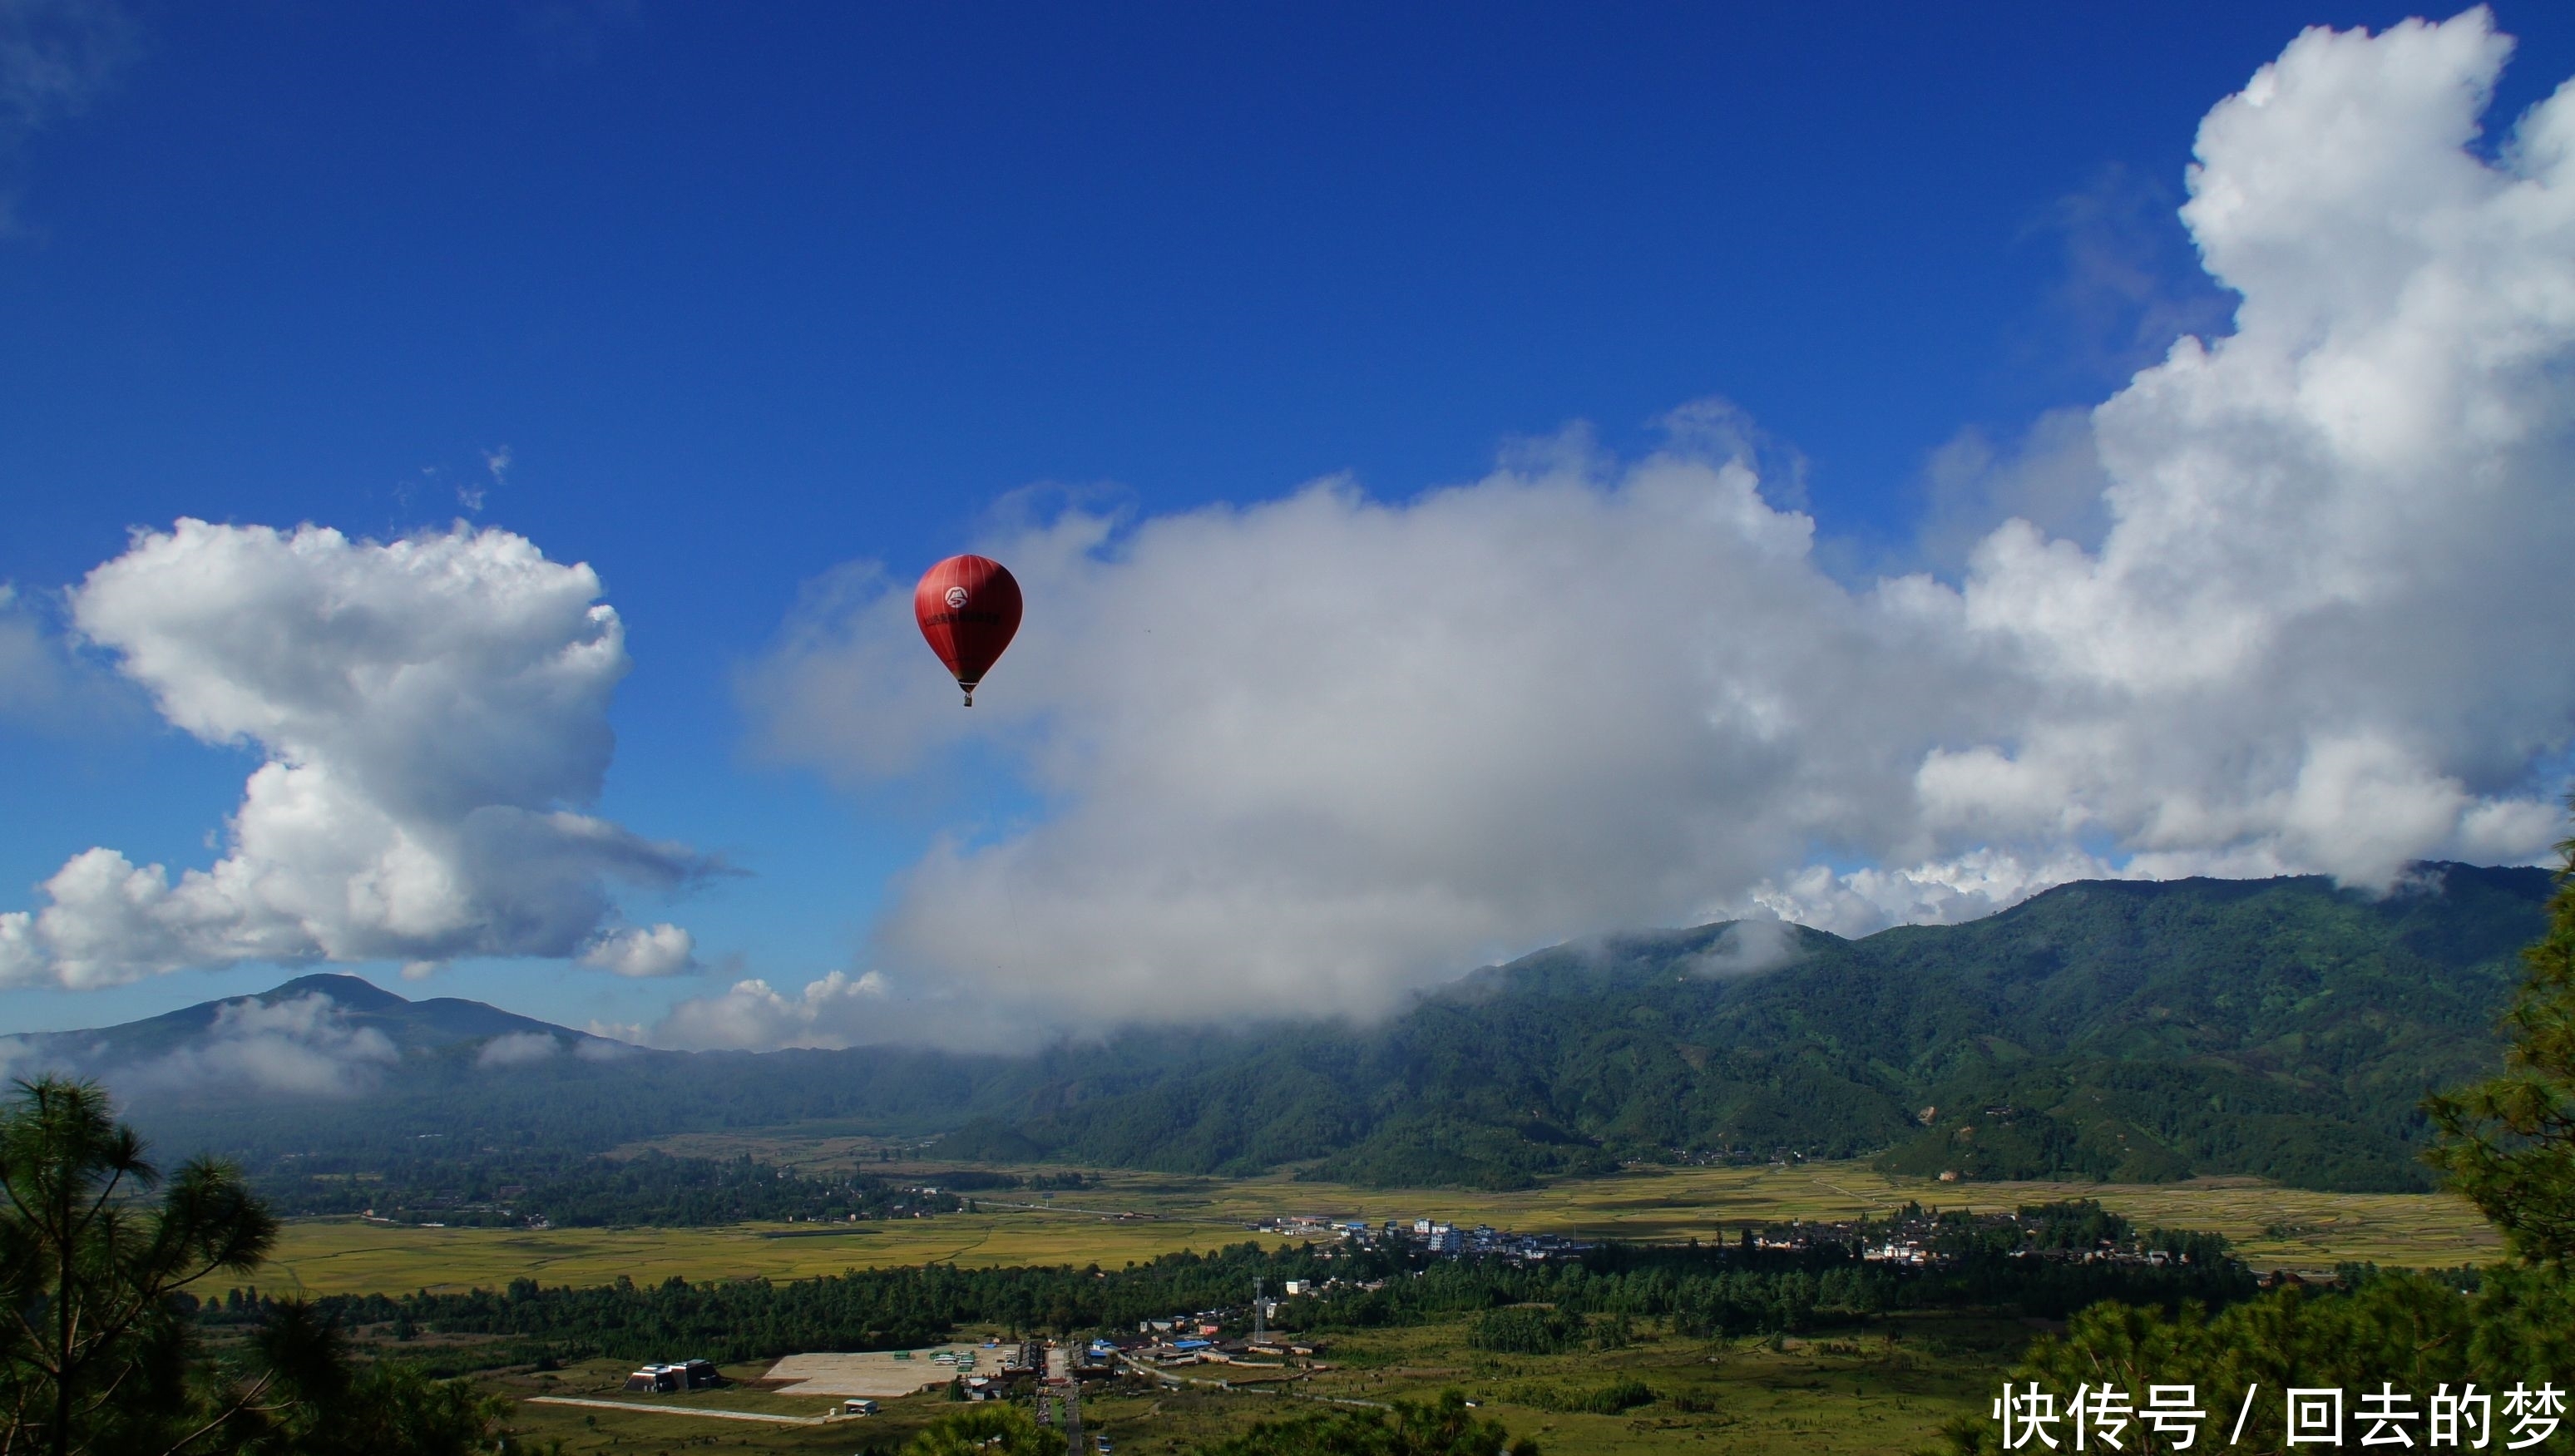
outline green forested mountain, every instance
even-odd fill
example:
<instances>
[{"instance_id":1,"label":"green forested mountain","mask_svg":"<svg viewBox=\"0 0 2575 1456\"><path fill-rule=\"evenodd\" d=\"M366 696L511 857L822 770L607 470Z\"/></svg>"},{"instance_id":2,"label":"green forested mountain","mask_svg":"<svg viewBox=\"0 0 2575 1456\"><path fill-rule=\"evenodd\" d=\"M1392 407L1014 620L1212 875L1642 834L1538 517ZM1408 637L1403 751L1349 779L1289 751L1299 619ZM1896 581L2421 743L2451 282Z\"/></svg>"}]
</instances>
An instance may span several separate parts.
<instances>
[{"instance_id":1,"label":"green forested mountain","mask_svg":"<svg viewBox=\"0 0 2575 1456\"><path fill-rule=\"evenodd\" d=\"M1380 1029L1274 1031L1212 1068L1128 1092L1065 1098L1007 1126L978 1122L951 1139L957 1149L1196 1169L1239 1169L1313 1158L1316 1175L1359 1181L1499 1182L1600 1168L1629 1157L1883 1154L1891 1169L1979 1177L2056 1175L2151 1179L2238 1170L2326 1188L2428 1187L2414 1159L2423 1093L2489 1071L2498 1053L2493 1024L2520 975L2515 952L2541 928L2546 872L2435 864L2406 892L2376 900L2314 878L2075 883L1966 926L1898 928L1855 941L1797 930L1788 963L1755 976L1707 974L1728 960L1730 926L1625 936L1552 949L1468 976Z\"/></svg>"},{"instance_id":2,"label":"green forested mountain","mask_svg":"<svg viewBox=\"0 0 2575 1456\"><path fill-rule=\"evenodd\" d=\"M1899 928L1852 941L1807 929L1715 925L1579 941L1466 975L1377 1026L1314 1023L1226 1031L1137 1031L1017 1058L910 1049L689 1054L624 1050L467 1002L412 1002L366 986L350 1009L395 1042L396 1057L335 1097L177 1081L158 1073L216 1024L212 1007L45 1042L126 1087L135 1119L164 1144L350 1166L452 1140L460 1152L538 1148L584 1153L674 1130L795 1126L938 1138L942 1156L1232 1172L1291 1164L1336 1181L1497 1184L1605 1169L1630 1158L1876 1155L1903 1172L2149 1179L2234 1170L2338 1189L2428 1186L2414 1159L2423 1092L2485 1073L2499 1054L2493 1023L2520 977L2515 952L2541 929L2546 871L2439 864L2384 900L2336 889L2323 878L2072 883L1965 926ZM311 976L271 994L341 992ZM556 1051L530 1050L532 1030L562 1038Z\"/></svg>"}]
</instances>

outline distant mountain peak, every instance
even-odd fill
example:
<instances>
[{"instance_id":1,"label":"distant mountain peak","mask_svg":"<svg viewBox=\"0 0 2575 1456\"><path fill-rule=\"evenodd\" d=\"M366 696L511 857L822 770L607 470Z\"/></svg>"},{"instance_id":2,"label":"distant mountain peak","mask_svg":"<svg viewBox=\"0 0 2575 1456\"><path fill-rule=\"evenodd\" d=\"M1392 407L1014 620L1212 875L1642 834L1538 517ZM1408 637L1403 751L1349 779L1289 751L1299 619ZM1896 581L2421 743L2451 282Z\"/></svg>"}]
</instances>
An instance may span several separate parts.
<instances>
[{"instance_id":1,"label":"distant mountain peak","mask_svg":"<svg viewBox=\"0 0 2575 1456\"><path fill-rule=\"evenodd\" d=\"M351 1010L390 1010L412 1004L408 999L378 986L361 976L338 972L319 972L298 977L250 997L266 1004L318 993Z\"/></svg>"},{"instance_id":2,"label":"distant mountain peak","mask_svg":"<svg viewBox=\"0 0 2575 1456\"><path fill-rule=\"evenodd\" d=\"M79 1031L39 1033L20 1038L9 1063L102 1077L125 1099L204 1102L242 1095L286 1096L362 1092L378 1087L391 1067L408 1064L419 1075L423 1057L447 1057L478 1076L608 1044L589 1034L471 1000L446 997L414 1001L352 973L318 972L293 978L262 992L216 998L138 1021ZM497 1055L478 1049L504 1042Z\"/></svg>"}]
</instances>

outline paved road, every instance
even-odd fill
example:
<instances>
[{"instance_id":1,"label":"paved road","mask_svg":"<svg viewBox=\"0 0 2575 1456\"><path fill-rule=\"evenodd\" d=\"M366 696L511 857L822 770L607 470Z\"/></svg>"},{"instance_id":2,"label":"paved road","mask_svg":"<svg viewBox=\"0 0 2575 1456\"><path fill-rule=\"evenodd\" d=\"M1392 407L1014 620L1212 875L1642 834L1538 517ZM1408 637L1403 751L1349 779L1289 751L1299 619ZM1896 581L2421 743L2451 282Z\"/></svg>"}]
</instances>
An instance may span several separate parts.
<instances>
[{"instance_id":1,"label":"paved road","mask_svg":"<svg viewBox=\"0 0 2575 1456\"><path fill-rule=\"evenodd\" d=\"M1072 1376L1072 1352L1064 1346L1054 1346L1046 1351L1046 1373L1051 1378L1063 1380L1063 1424L1068 1440L1068 1456L1086 1456L1083 1427L1079 1404L1079 1381Z\"/></svg>"},{"instance_id":2,"label":"paved road","mask_svg":"<svg viewBox=\"0 0 2575 1456\"><path fill-rule=\"evenodd\" d=\"M529 1402L644 1413L797 1425L824 1424L828 1417L801 1417L761 1413L727 1411L696 1407L650 1404L638 1402L551 1396L527 1397Z\"/></svg>"}]
</instances>

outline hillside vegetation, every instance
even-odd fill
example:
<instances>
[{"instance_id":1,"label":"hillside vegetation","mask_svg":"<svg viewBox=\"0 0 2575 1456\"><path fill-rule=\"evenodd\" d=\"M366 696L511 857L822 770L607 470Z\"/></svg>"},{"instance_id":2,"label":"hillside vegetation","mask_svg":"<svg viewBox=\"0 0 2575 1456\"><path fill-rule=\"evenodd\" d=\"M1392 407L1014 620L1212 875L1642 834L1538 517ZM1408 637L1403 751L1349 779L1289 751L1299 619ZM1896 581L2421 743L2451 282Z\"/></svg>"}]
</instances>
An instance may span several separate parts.
<instances>
[{"instance_id":1,"label":"hillside vegetation","mask_svg":"<svg viewBox=\"0 0 2575 1456\"><path fill-rule=\"evenodd\" d=\"M796 1126L931 1139L939 1156L1234 1174L1292 1165L1319 1179L1366 1185L1512 1186L1637 1160L1876 1156L1888 1171L1967 1178L2103 1178L2132 1182L2232 1171L2336 1191L2423 1189L2424 1094L2492 1072L2500 1054L2494 1023L2520 978L2515 952L2544 927L2545 870L2438 864L2385 899L2338 889L2322 878L2071 883L1964 926L1898 928L1853 941L1801 928L1759 937L1729 925L1600 937L1469 974L1375 1027L1326 1022L1233 1031L1141 1031L1019 1058L901 1049L685 1054L588 1048L495 1068L460 1001L413 1003L364 987L406 1061L377 1091L338 1100L130 1092L135 1116L165 1144L307 1159L315 1172L431 1150L587 1152L671 1132ZM47 1039L56 1049L142 1044L149 1024ZM270 994L323 990L346 977L315 976Z\"/></svg>"},{"instance_id":2,"label":"hillside vegetation","mask_svg":"<svg viewBox=\"0 0 2575 1456\"><path fill-rule=\"evenodd\" d=\"M2519 978L2515 951L2543 925L2544 870L2435 866L2421 887L2378 900L2311 878L2075 883L1966 926L1897 928L1856 941L1797 930L1788 963L1756 976L1709 974L1735 958L1724 924L1557 947L1468 977L1373 1033L1317 1028L1254 1038L1226 1064L1125 1093L1073 1095L1012 1125L977 1123L950 1140L947 1150L1224 1172L1312 1158L1315 1176L1362 1183L1442 1181L1491 1185L1672 1155L1849 1156L1882 1150L1889 1170L1977 1178L2084 1177L2151 1182L2202 1172L2251 1172L2318 1189L2391 1190L2431 1186L2417 1159L2425 1093L2491 1071L2498 1055L2493 1023Z\"/></svg>"}]
</instances>

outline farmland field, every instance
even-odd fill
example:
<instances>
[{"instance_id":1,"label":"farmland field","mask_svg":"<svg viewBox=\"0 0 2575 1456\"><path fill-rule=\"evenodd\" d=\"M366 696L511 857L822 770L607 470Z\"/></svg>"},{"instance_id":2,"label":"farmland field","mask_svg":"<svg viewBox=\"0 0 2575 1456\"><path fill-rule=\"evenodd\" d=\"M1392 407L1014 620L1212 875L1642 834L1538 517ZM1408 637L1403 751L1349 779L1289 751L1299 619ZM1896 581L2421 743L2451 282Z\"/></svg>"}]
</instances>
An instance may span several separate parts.
<instances>
[{"instance_id":1,"label":"farmland field","mask_svg":"<svg viewBox=\"0 0 2575 1456\"><path fill-rule=\"evenodd\" d=\"M1260 1237L1237 1227L1170 1222L1130 1223L1017 1211L841 1225L750 1224L708 1229L651 1228L507 1230L384 1225L348 1218L300 1219L285 1225L272 1260L260 1271L264 1286L313 1294L496 1289L521 1276L549 1285L598 1286L626 1276L643 1285L677 1275L693 1282L752 1277L795 1279L865 1268L944 1262L975 1268L1031 1264L1120 1264L1183 1249L1203 1250Z\"/></svg>"},{"instance_id":2,"label":"farmland field","mask_svg":"<svg viewBox=\"0 0 2575 1456\"><path fill-rule=\"evenodd\" d=\"M1861 1162L1750 1167L1639 1168L1614 1176L1509 1192L1366 1190L1288 1180L1157 1179L1133 1174L1079 1198L1086 1208L1151 1211L1244 1223L1273 1213L1305 1212L1370 1219L1420 1216L1529 1231L1642 1241L1721 1238L1749 1224L1886 1215L1906 1202L1985 1211L2059 1199L2093 1198L2140 1224L2222 1232L2255 1267L2328 1270L2341 1261L2443 1267L2497 1257L2502 1245L2472 1206L2449 1194L2340 1194L2288 1189L2249 1178L2204 1178L2168 1184L2122 1185L2081 1182L1945 1183L1880 1174Z\"/></svg>"},{"instance_id":3,"label":"farmland field","mask_svg":"<svg viewBox=\"0 0 2575 1456\"><path fill-rule=\"evenodd\" d=\"M2140 1223L2223 1232L2256 1267L2329 1270L2340 1261L2439 1267L2493 1259L2500 1249L2491 1231L2464 1202L2445 1194L2335 1194L2286 1189L2245 1178L2208 1178L2173 1184L1947 1183L1888 1177L1860 1163L1813 1163L1774 1167L1654 1168L1512 1192L1362 1189L1277 1177L1230 1180L1111 1171L1095 1187L1053 1194L976 1194L984 1211L851 1225L742 1225L713 1229L443 1230L321 1218L290 1223L264 1279L276 1286L320 1293L496 1288L519 1276L559 1285L762 1276L781 1279L938 1261L972 1267L1123 1262L1251 1240L1250 1221L1285 1212L1377 1220L1421 1216L1530 1231L1640 1240L1723 1237L1749 1224L1881 1214L1911 1199L1948 1208L1997 1209L2056 1198L2093 1197ZM723 1148L813 1167L834 1162L829 1143L738 1139ZM916 1162L891 1169L930 1183L950 1169Z\"/></svg>"},{"instance_id":4,"label":"farmland field","mask_svg":"<svg viewBox=\"0 0 2575 1456\"><path fill-rule=\"evenodd\" d=\"M1363 1189L1279 1176L1233 1180L1110 1171L1078 1190L972 1192L976 1212L852 1225L739 1225L715 1229L489 1230L395 1227L349 1220L296 1221L263 1278L318 1292L496 1287L520 1276L569 1285L756 1276L784 1279L938 1260L972 1267L1123 1262L1254 1239L1249 1222L1284 1214L1418 1218L1637 1240L1725 1237L1747 1225L1883 1214L1908 1201L1985 1210L2066 1197L2093 1197L2139 1222L2222 1231L2260 1265L2326 1269L2343 1260L2442 1266L2494 1257L2497 1246L2471 1208L2446 1195L2324 1195L2237 1178L2156 1185L1940 1183L1887 1177L1855 1162L1760 1167L1631 1169L1619 1175L1512 1192ZM1675 1449L1831 1453L1925 1450L1946 1421L1981 1415L1987 1393L2039 1323L1972 1312L1900 1312L1829 1337L1721 1339L1682 1337L1665 1321L1639 1320L1632 1345L1549 1356L1504 1356L1468 1348L1463 1321L1334 1333L1297 1392L1343 1400L1428 1399L1451 1387L1555 1456L1634 1456ZM625 1397L624 1362L590 1358L558 1371L516 1366L478 1376L484 1388L520 1399L514 1425L573 1454L711 1446L782 1453L887 1452L953 1405L933 1394L886 1398L881 1417L806 1425L689 1417L687 1408L810 1417L833 1403L755 1387L769 1361L729 1368L739 1385L674 1397ZM1114 1437L1120 1456L1178 1456L1263 1418L1307 1408L1244 1369L1205 1365L1160 1386L1132 1379L1084 1396L1086 1428ZM851 1149L820 1139L693 1139L688 1152L743 1153L819 1169L851 1162ZM935 1186L959 1168L869 1158L869 1169ZM1613 1384L1633 1381L1646 1391L1616 1415L1589 1410ZM617 1402L607 1407L533 1402L537 1395ZM960 1327L960 1340L1000 1332Z\"/></svg>"},{"instance_id":5,"label":"farmland field","mask_svg":"<svg viewBox=\"0 0 2575 1456\"><path fill-rule=\"evenodd\" d=\"M1421 1216L1535 1232L1640 1240L1709 1239L1747 1224L1884 1215L1908 1200L1942 1208L1994 1211L2055 1199L2094 1198L2144 1227L2161 1225L2222 1232L2255 1267L2326 1271L2345 1261L2437 1268L2500 1256L2501 1242L2473 1207L2450 1193L2334 1193L2285 1188L2254 1177L2220 1176L2153 1184L2036 1181L1955 1183L1883 1174L1857 1160L1750 1166L1630 1168L1616 1175L1512 1191L1363 1189L1275 1175L1241 1180L1119 1171L1092 1174L1102 1187L1054 1194L1049 1204L1204 1220L1235 1227L1277 1213L1338 1214L1371 1220ZM746 1152L765 1160L814 1168L849 1165L851 1139L703 1135L654 1144L672 1150L724 1157ZM870 1162L868 1167L933 1181L956 1165ZM1033 1194L996 1194L1003 1203L1031 1203Z\"/></svg>"}]
</instances>

